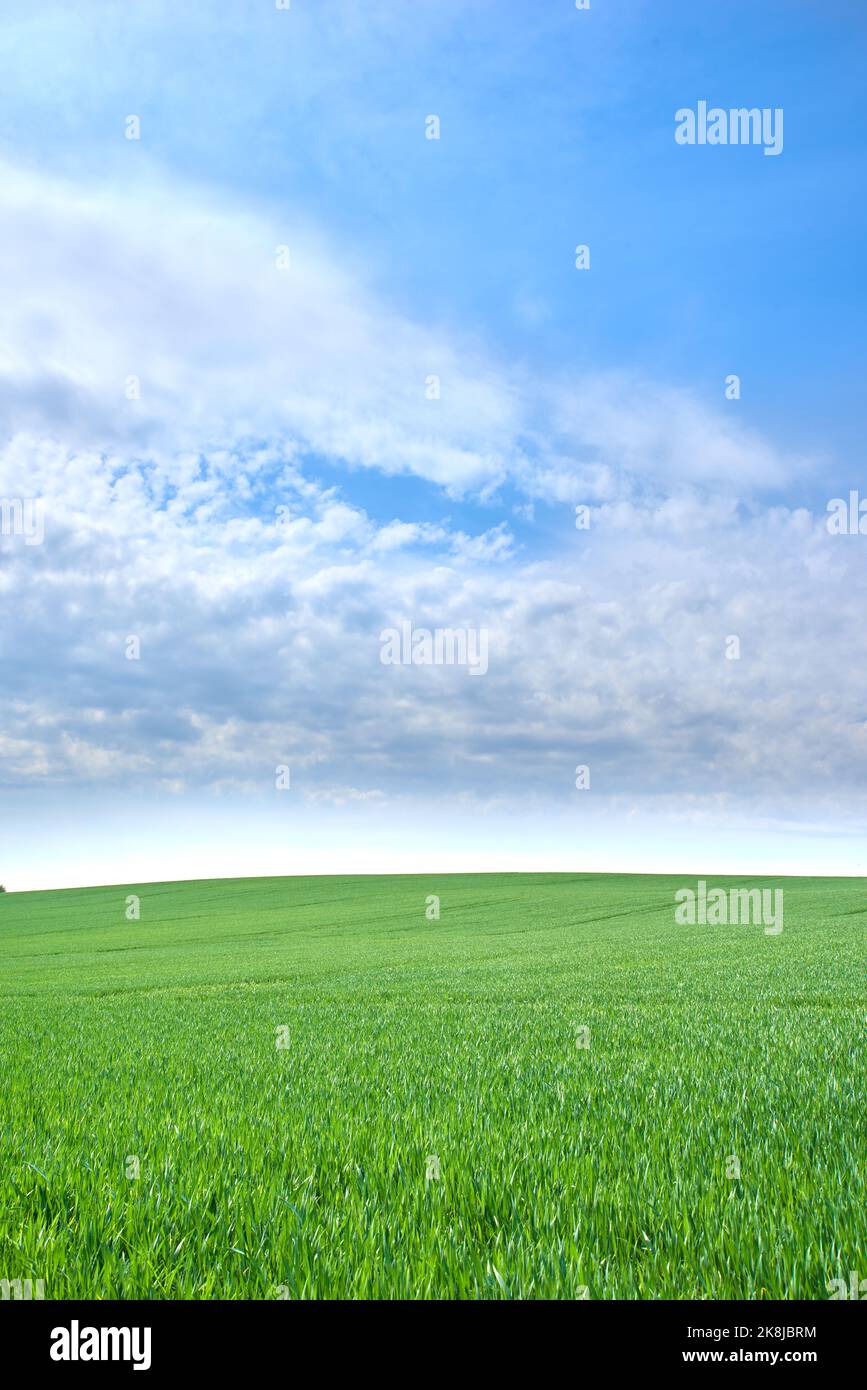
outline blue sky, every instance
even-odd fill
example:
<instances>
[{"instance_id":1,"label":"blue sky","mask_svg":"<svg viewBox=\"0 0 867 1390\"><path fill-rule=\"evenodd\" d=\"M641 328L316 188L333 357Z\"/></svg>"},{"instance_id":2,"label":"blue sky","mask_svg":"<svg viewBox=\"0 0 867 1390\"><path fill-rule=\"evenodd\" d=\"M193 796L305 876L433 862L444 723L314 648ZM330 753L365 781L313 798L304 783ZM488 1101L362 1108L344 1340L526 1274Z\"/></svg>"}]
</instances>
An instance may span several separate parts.
<instances>
[{"instance_id":1,"label":"blue sky","mask_svg":"<svg viewBox=\"0 0 867 1390\"><path fill-rule=\"evenodd\" d=\"M828 537L825 504L864 480L865 11L858 3L621 3L511 0L293 0L288 12L267 3L93 4L82 13L64 4L6 4L0 36L3 199L0 497L44 500L45 543L0 536L5 694L0 715L3 814L12 820L9 886L346 867L776 868L803 865L858 873L864 762L862 537ZM482 625L491 631L491 673L382 668L377 634L404 616L421 625ZM697 104L784 110L784 150L677 145L674 112ZM274 799L273 767L287 758L293 766L292 792ZM173 823L213 827L187 853ZM591 794L574 790L574 764L593 766ZM719 656L728 634L744 638L739 662ZM142 661L123 659L128 634L142 634ZM575 532L575 505L594 509L590 531ZM591 246L591 270L574 269L576 244ZM427 374L441 377L441 400L424 399ZM741 399L724 399L727 374L741 377ZM142 139L124 139L124 120L135 113ZM124 398L128 375L140 378L141 401ZM291 269L274 268L279 245L291 247ZM440 140L424 138L428 115L440 117Z\"/></svg>"},{"instance_id":2,"label":"blue sky","mask_svg":"<svg viewBox=\"0 0 867 1390\"><path fill-rule=\"evenodd\" d=\"M721 373L733 369L749 380L741 413L811 447L854 443L864 432L863 378L867 353L860 329L867 117L861 96L867 17L859 3L654 3L598 4L581 13L568 3L336 3L299 0L285 13L261 0L224 7L194 0L190 4L90 5L85 16L65 4L5 6L3 132L7 151L48 168L96 179L128 179L131 150L118 142L118 112L141 114L146 136L134 153L195 184L209 183L243 203L261 202L291 239L297 224L310 222L396 306L421 320L457 324L543 369L632 368L686 381L713 397ZM670 139L674 109L702 98L725 105L784 107L786 156L772 161L741 148L684 150ZM577 238L596 252L591 276L575 279L570 251ZM439 113L444 130L440 142L420 141L420 114Z\"/></svg>"}]
</instances>

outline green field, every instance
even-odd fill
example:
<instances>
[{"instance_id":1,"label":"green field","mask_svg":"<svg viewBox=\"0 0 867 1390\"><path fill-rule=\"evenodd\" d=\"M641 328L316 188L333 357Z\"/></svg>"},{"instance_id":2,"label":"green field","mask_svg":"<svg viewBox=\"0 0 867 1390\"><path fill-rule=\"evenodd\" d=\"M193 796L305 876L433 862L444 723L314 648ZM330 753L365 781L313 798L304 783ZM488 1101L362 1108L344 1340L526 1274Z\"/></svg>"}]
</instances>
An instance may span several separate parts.
<instances>
[{"instance_id":1,"label":"green field","mask_svg":"<svg viewBox=\"0 0 867 1390\"><path fill-rule=\"evenodd\" d=\"M515 874L226 880L14 894L0 896L0 1095L0 1278L44 1279L45 1297L144 1298L827 1298L828 1279L867 1271L863 1062L866 883L855 879L784 879L786 927L775 937L756 926L680 926L674 921L674 893L692 877ZM141 897L141 920L125 919L127 894ZM438 922L424 915L430 893L442 899ZM721 886L762 881L710 879Z\"/></svg>"}]
</instances>

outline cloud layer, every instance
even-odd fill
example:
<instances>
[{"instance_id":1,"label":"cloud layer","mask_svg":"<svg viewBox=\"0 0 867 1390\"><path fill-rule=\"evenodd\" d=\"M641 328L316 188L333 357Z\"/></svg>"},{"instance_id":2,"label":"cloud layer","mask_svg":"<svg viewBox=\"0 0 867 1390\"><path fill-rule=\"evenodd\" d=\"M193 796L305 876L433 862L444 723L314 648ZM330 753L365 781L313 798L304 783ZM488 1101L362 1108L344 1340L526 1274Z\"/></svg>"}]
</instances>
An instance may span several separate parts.
<instances>
[{"instance_id":1,"label":"cloud layer","mask_svg":"<svg viewBox=\"0 0 867 1390\"><path fill-rule=\"evenodd\" d=\"M795 814L809 805L857 804L867 751L863 681L864 538L829 537L822 518L761 499L810 468L739 425L736 411L711 410L679 388L623 376L541 379L474 340L416 323L372 293L361 270L309 227L227 207L212 194L138 175L134 194L85 190L7 166L0 185L9 252L0 269L0 397L6 429L0 450L0 498L41 500L45 542L0 538L4 683L0 743L5 790L140 786L168 796L270 797L278 764L291 764L294 796L312 806L380 803L550 809L575 799L575 765L589 764L595 803L627 816L650 800L688 816ZM461 667L387 667L380 662L381 630L406 620L425 628L486 628L490 671L476 681ZM375 516L357 485L363 474L413 477L445 502L471 498L488 521L474 530L421 514ZM591 506L588 530L571 524L576 503ZM740 659L726 659L729 637L740 639ZM140 659L127 660L128 638L140 642Z\"/></svg>"}]
</instances>

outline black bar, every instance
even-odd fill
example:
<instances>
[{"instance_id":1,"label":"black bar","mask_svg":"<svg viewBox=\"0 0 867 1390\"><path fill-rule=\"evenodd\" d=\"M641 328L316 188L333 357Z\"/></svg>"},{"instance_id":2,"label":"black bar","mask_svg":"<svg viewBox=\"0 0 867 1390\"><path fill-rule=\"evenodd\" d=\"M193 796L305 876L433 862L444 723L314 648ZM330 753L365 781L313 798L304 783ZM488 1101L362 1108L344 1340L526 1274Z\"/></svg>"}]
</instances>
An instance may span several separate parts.
<instances>
[{"instance_id":1,"label":"black bar","mask_svg":"<svg viewBox=\"0 0 867 1390\"><path fill-rule=\"evenodd\" d=\"M473 1360L489 1374L502 1359L537 1355L539 1377L552 1358L567 1356L576 1376L596 1365L617 1372L665 1373L677 1369L702 1375L707 1367L761 1366L768 1373L802 1366L823 1378L846 1369L855 1374L863 1358L865 1323L863 1311L828 1302L574 1302L513 1306L505 1323L495 1307L465 1322L466 1314L457 1304L309 1302L0 1302L0 1328L6 1368L10 1355L21 1369L56 1375L134 1374L132 1356L142 1361L141 1372L158 1380L184 1372L257 1375L280 1365L294 1378L314 1356L324 1372L345 1356L354 1373L372 1361L399 1363L409 1373L405 1336L411 1337L412 1375L453 1372ZM54 1360L51 1352L103 1350L87 1330L125 1328L130 1336L117 1338L117 1353L128 1352L130 1360ZM103 1343L107 1357L115 1350L111 1335Z\"/></svg>"}]
</instances>

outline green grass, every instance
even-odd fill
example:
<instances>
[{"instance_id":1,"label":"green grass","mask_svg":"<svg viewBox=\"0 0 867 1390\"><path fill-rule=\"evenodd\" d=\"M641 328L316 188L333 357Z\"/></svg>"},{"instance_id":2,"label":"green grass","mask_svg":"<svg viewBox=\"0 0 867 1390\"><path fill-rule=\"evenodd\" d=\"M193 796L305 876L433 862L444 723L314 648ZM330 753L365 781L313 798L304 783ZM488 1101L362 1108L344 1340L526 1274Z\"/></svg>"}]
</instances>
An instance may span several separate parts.
<instances>
[{"instance_id":1,"label":"green grass","mask_svg":"<svg viewBox=\"0 0 867 1390\"><path fill-rule=\"evenodd\" d=\"M282 1285L290 1297L531 1298L692 1298L827 1298L828 1279L866 1271L863 1052L866 885L862 880L785 879L785 929L774 938L755 926L678 926L673 895L693 877L518 874L228 880L0 896L0 1278L44 1278L46 1298L275 1298ZM141 921L125 920L126 894L141 895ZM425 920L426 895L441 896L441 920ZM590 1027L590 1049L576 1046L580 1027ZM139 1178L125 1176L131 1155L139 1159ZM726 1176L731 1155L740 1161L740 1178ZM288 1047L277 1049L277 1027L288 1028ZM441 1177L426 1180L432 1154Z\"/></svg>"}]
</instances>

